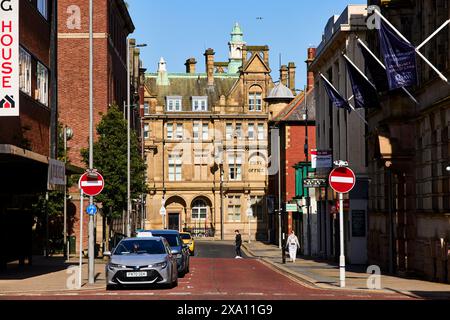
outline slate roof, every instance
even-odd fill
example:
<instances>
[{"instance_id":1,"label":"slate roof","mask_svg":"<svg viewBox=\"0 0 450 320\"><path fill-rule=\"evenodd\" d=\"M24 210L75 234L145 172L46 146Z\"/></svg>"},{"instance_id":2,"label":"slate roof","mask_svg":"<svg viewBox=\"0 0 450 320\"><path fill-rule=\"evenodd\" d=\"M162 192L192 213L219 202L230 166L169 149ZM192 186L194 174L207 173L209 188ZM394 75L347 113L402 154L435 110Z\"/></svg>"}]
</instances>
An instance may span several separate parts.
<instances>
[{"instance_id":1,"label":"slate roof","mask_svg":"<svg viewBox=\"0 0 450 320\"><path fill-rule=\"evenodd\" d=\"M306 112L305 103L304 92L298 95L297 95L295 99L284 109L275 117L274 121L304 121L303 117ZM316 121L316 106L314 96L314 88L307 92L308 121Z\"/></svg>"},{"instance_id":2,"label":"slate roof","mask_svg":"<svg viewBox=\"0 0 450 320\"><path fill-rule=\"evenodd\" d=\"M208 96L208 105L211 111L211 106L216 105L222 95L227 97L230 93L232 88L239 80L239 75L215 74L214 85L213 87L208 87L206 74L168 74L170 85L166 86L156 86L157 73L153 74L147 74L146 79L146 85L151 95L155 96L158 102L158 105L165 106L167 96L181 96L183 111L192 111L192 105L191 96Z\"/></svg>"}]
</instances>

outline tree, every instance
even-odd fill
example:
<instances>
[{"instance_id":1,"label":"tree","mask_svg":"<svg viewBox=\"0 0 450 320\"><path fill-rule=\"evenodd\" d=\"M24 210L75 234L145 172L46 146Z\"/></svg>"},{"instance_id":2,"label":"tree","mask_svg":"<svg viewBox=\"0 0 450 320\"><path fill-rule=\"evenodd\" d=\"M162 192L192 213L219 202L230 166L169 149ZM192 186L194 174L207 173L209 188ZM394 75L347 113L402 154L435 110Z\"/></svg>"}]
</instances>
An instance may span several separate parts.
<instances>
[{"instance_id":1,"label":"tree","mask_svg":"<svg viewBox=\"0 0 450 320\"><path fill-rule=\"evenodd\" d=\"M127 205L127 121L123 118L123 114L117 105L110 106L106 115L105 114L97 127L98 141L94 143L94 168L98 170L103 176L105 180L105 186L103 191L100 195L96 197L96 201L102 203L103 209L103 214L107 219L109 226L113 219L122 216L123 211ZM147 192L147 188L145 180L145 163L141 156L139 149L139 141L135 131L131 129L131 195L132 199L138 199L140 195ZM85 148L82 152L83 160L87 165L89 162L89 152Z\"/></svg>"}]
</instances>

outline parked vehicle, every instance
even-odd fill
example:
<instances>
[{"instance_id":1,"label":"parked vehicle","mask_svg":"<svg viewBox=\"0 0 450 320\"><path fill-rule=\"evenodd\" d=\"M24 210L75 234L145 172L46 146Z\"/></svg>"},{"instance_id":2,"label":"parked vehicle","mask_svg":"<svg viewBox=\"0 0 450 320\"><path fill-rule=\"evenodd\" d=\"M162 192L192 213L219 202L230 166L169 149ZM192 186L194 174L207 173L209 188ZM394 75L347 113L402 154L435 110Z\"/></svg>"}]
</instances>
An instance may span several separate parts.
<instances>
[{"instance_id":1,"label":"parked vehicle","mask_svg":"<svg viewBox=\"0 0 450 320\"><path fill-rule=\"evenodd\" d=\"M178 269L176 256L172 252L172 250L167 240L162 237L154 237L142 238L129 238L121 240L112 252L105 252L103 256L109 256L110 260L105 268L107 291L120 286L133 285L139 285L162 284L174 287L178 285Z\"/></svg>"},{"instance_id":2,"label":"parked vehicle","mask_svg":"<svg viewBox=\"0 0 450 320\"><path fill-rule=\"evenodd\" d=\"M180 232L180 235L183 241L188 247L191 255L194 256L195 254L195 241L191 234L187 232Z\"/></svg>"},{"instance_id":3,"label":"parked vehicle","mask_svg":"<svg viewBox=\"0 0 450 320\"><path fill-rule=\"evenodd\" d=\"M189 248L184 244L182 240L179 232L175 230L150 230L151 234L156 237L164 237L168 242L170 246L172 251L170 252L177 257L178 269L179 274L182 276L189 272L190 261L190 257Z\"/></svg>"}]
</instances>

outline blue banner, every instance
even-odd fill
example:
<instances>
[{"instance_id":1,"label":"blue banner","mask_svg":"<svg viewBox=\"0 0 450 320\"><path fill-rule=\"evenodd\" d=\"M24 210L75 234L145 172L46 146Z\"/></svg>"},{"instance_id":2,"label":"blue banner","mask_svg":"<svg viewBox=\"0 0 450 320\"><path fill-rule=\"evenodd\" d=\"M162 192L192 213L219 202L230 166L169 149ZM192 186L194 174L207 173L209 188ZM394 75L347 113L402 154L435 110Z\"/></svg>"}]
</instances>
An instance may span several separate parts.
<instances>
[{"instance_id":1,"label":"blue banner","mask_svg":"<svg viewBox=\"0 0 450 320\"><path fill-rule=\"evenodd\" d=\"M339 108L343 108L350 112L352 110L350 106L346 100L339 94L340 93L324 79L322 79L324 84L325 89L334 107Z\"/></svg>"},{"instance_id":2,"label":"blue banner","mask_svg":"<svg viewBox=\"0 0 450 320\"><path fill-rule=\"evenodd\" d=\"M355 66L346 59L345 60L349 76L351 83L354 97L355 105L354 104L355 109L362 108L374 108L379 107L379 103L378 96L375 86L371 83L359 72Z\"/></svg>"},{"instance_id":3,"label":"blue banner","mask_svg":"<svg viewBox=\"0 0 450 320\"><path fill-rule=\"evenodd\" d=\"M369 51L362 45L358 43L364 58L366 68L370 74L371 79L379 92L389 91L388 79L386 71Z\"/></svg>"},{"instance_id":4,"label":"blue banner","mask_svg":"<svg viewBox=\"0 0 450 320\"><path fill-rule=\"evenodd\" d=\"M384 59L385 63L389 86L390 90L394 90L403 87L413 86L417 84L417 68L415 47L402 39L387 25L385 21L382 20L380 26L379 32L381 55Z\"/></svg>"}]
</instances>

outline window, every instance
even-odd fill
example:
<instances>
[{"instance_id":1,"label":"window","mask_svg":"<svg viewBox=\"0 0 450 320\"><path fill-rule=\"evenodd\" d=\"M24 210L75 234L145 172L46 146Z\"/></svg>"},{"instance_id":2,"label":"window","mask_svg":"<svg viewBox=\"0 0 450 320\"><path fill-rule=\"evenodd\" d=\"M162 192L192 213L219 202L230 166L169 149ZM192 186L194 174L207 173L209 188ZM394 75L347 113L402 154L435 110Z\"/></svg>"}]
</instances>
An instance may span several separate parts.
<instances>
[{"instance_id":1,"label":"window","mask_svg":"<svg viewBox=\"0 0 450 320\"><path fill-rule=\"evenodd\" d=\"M258 140L263 140L265 139L265 135L264 124L258 124Z\"/></svg>"},{"instance_id":2,"label":"window","mask_svg":"<svg viewBox=\"0 0 450 320\"><path fill-rule=\"evenodd\" d=\"M166 105L167 103L167 111L170 112L178 112L182 111L182 98L180 97L167 97L166 100L167 100Z\"/></svg>"},{"instance_id":3,"label":"window","mask_svg":"<svg viewBox=\"0 0 450 320\"><path fill-rule=\"evenodd\" d=\"M173 154L169 155L169 181L181 181L182 179L182 160L180 155L176 155Z\"/></svg>"},{"instance_id":4,"label":"window","mask_svg":"<svg viewBox=\"0 0 450 320\"><path fill-rule=\"evenodd\" d=\"M253 215L257 217L259 220L263 220L263 197L261 196L251 196L250 199L251 204L253 211Z\"/></svg>"},{"instance_id":5,"label":"window","mask_svg":"<svg viewBox=\"0 0 450 320\"><path fill-rule=\"evenodd\" d=\"M231 123L227 123L226 126L226 140L230 140L232 139L233 131L233 124Z\"/></svg>"},{"instance_id":6,"label":"window","mask_svg":"<svg viewBox=\"0 0 450 320\"><path fill-rule=\"evenodd\" d=\"M183 139L184 135L183 137L183 124L179 124L181 123L177 124L176 133L176 139L180 140Z\"/></svg>"},{"instance_id":7,"label":"window","mask_svg":"<svg viewBox=\"0 0 450 320\"><path fill-rule=\"evenodd\" d=\"M203 200L197 200L193 203L192 214L192 219L195 220L206 220L207 216L207 210L208 208L206 204Z\"/></svg>"},{"instance_id":8,"label":"window","mask_svg":"<svg viewBox=\"0 0 450 320\"><path fill-rule=\"evenodd\" d=\"M45 19L48 19L47 4L47 0L37 0L37 8L38 10Z\"/></svg>"},{"instance_id":9,"label":"window","mask_svg":"<svg viewBox=\"0 0 450 320\"><path fill-rule=\"evenodd\" d=\"M243 136L242 131L242 124L240 123L236 123L235 135L238 139L242 139Z\"/></svg>"},{"instance_id":10,"label":"window","mask_svg":"<svg viewBox=\"0 0 450 320\"><path fill-rule=\"evenodd\" d=\"M149 105L148 103L144 103L144 115L148 115L150 114L150 110Z\"/></svg>"},{"instance_id":11,"label":"window","mask_svg":"<svg viewBox=\"0 0 450 320\"><path fill-rule=\"evenodd\" d=\"M248 126L248 139L250 140L254 140L255 138L255 127L253 123L249 123Z\"/></svg>"},{"instance_id":12,"label":"window","mask_svg":"<svg viewBox=\"0 0 450 320\"><path fill-rule=\"evenodd\" d=\"M249 95L249 111L262 111L262 93L260 92L250 92Z\"/></svg>"},{"instance_id":13,"label":"window","mask_svg":"<svg viewBox=\"0 0 450 320\"><path fill-rule=\"evenodd\" d=\"M174 124L170 123L168 124L167 125L167 139L173 139L173 132Z\"/></svg>"},{"instance_id":14,"label":"window","mask_svg":"<svg viewBox=\"0 0 450 320\"><path fill-rule=\"evenodd\" d=\"M204 181L207 180L208 174L208 159L209 161L208 151L204 151L200 150L201 151L195 151L194 158L194 180L200 181Z\"/></svg>"},{"instance_id":15,"label":"window","mask_svg":"<svg viewBox=\"0 0 450 320\"><path fill-rule=\"evenodd\" d=\"M209 138L209 127L207 123L203 123L202 130L202 136L203 140L208 140Z\"/></svg>"},{"instance_id":16,"label":"window","mask_svg":"<svg viewBox=\"0 0 450 320\"><path fill-rule=\"evenodd\" d=\"M31 70L32 66L31 63L31 55L21 47L20 48L20 59L19 57L20 62L19 71L20 71L19 80L20 90L25 93L31 96Z\"/></svg>"},{"instance_id":17,"label":"window","mask_svg":"<svg viewBox=\"0 0 450 320\"><path fill-rule=\"evenodd\" d=\"M233 222L240 222L241 220L241 209L240 196L229 196L228 199L228 221Z\"/></svg>"},{"instance_id":18,"label":"window","mask_svg":"<svg viewBox=\"0 0 450 320\"><path fill-rule=\"evenodd\" d=\"M208 111L208 107L207 102L208 98L206 97L192 97L192 111L195 111L204 112Z\"/></svg>"},{"instance_id":19,"label":"window","mask_svg":"<svg viewBox=\"0 0 450 320\"><path fill-rule=\"evenodd\" d=\"M46 67L39 62L37 64L37 83L36 96L36 100L37 100L48 107L48 71Z\"/></svg>"},{"instance_id":20,"label":"window","mask_svg":"<svg viewBox=\"0 0 450 320\"><path fill-rule=\"evenodd\" d=\"M196 122L193 125L193 136L194 140L198 140L199 139L199 135L200 123Z\"/></svg>"},{"instance_id":21,"label":"window","mask_svg":"<svg viewBox=\"0 0 450 320\"><path fill-rule=\"evenodd\" d=\"M230 154L228 155L229 173L229 179L232 181L241 181L242 179L242 156L240 155Z\"/></svg>"},{"instance_id":22,"label":"window","mask_svg":"<svg viewBox=\"0 0 450 320\"><path fill-rule=\"evenodd\" d=\"M144 139L148 139L150 134L150 128L149 124L145 124L144 127Z\"/></svg>"}]
</instances>

